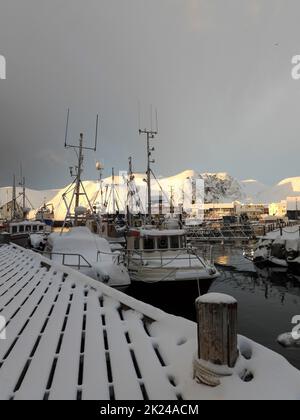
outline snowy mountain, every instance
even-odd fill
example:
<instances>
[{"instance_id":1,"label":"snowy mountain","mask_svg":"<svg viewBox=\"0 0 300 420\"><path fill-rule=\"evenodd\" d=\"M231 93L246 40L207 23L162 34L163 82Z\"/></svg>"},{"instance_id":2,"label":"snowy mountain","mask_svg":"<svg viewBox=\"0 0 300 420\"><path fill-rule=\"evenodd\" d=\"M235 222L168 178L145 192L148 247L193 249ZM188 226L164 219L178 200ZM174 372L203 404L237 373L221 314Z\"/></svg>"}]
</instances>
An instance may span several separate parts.
<instances>
[{"instance_id":1,"label":"snowy mountain","mask_svg":"<svg viewBox=\"0 0 300 420\"><path fill-rule=\"evenodd\" d=\"M287 178L281 181L273 186L267 186L255 180L249 180L241 181L241 185L245 194L247 202L258 203L263 203L268 204L274 202L279 202L286 199L287 197L300 196L300 177L295 177L291 178Z\"/></svg>"},{"instance_id":2,"label":"snowy mountain","mask_svg":"<svg viewBox=\"0 0 300 420\"><path fill-rule=\"evenodd\" d=\"M300 177L294 177L292 178L287 178L281 181L277 184L264 190L257 194L256 199L257 202L262 202L266 203L277 202L284 200L289 196L300 196Z\"/></svg>"},{"instance_id":3,"label":"snowy mountain","mask_svg":"<svg viewBox=\"0 0 300 420\"><path fill-rule=\"evenodd\" d=\"M186 170L176 175L152 181L152 187L153 203L157 205L160 189L162 189L163 193L163 201L167 206L172 194L175 207L185 199L185 203L191 203L193 194L191 184L196 181L195 192L198 201L203 199L203 190L204 188L205 202L231 202L237 200L242 201L245 195L241 186L238 181L226 173L205 173L201 174L193 170ZM61 220L64 218L66 211L65 203L62 199L62 194L68 190L69 186L59 191L51 201L54 204L56 220ZM84 181L84 187L91 202L96 204L100 202L101 195L99 189L99 181ZM127 194L127 187L122 176L115 176L115 182L117 189L116 199L120 204L120 210L123 210ZM146 196L146 192L145 174L138 172L135 176L135 183L137 187L145 210ZM112 183L112 178L110 177L103 180L103 188L105 197L109 208L111 207L110 187ZM84 207L88 207L87 200L82 195L80 205ZM71 192L66 195L68 202L71 198ZM185 209L188 205L184 204Z\"/></svg>"},{"instance_id":4,"label":"snowy mountain","mask_svg":"<svg viewBox=\"0 0 300 420\"><path fill-rule=\"evenodd\" d=\"M210 203L219 202L223 202L242 201L245 197L243 189L240 183L235 179L227 173L203 173L202 176L205 182L205 202Z\"/></svg>"},{"instance_id":5,"label":"snowy mountain","mask_svg":"<svg viewBox=\"0 0 300 420\"><path fill-rule=\"evenodd\" d=\"M59 189L55 189L43 190L42 191L30 189L26 189L26 207L36 209L43 205L44 202L48 202L58 193ZM4 187L0 189L0 206L8 202L12 199L12 187ZM22 202L20 197L22 192L22 188L16 187L16 194L18 202Z\"/></svg>"},{"instance_id":6,"label":"snowy mountain","mask_svg":"<svg viewBox=\"0 0 300 420\"><path fill-rule=\"evenodd\" d=\"M246 202L251 203L259 201L258 196L270 187L256 180L252 179L249 179L247 180L240 181L241 186L245 197Z\"/></svg>"},{"instance_id":7,"label":"snowy mountain","mask_svg":"<svg viewBox=\"0 0 300 420\"><path fill-rule=\"evenodd\" d=\"M173 176L152 180L153 203L157 205L160 188L163 190L163 201L167 205L172 192L175 207L182 202L185 191L186 200L190 202L192 193L186 195L186 186L191 186L192 182L199 180L197 195L198 199L203 199L203 187L204 191L205 202L227 202L238 201L252 203L266 203L279 202L286 199L289 196L300 196L300 177L288 178L283 180L274 186L269 187L258 181L253 179L238 181L227 173L222 172L218 173L202 173L192 170L187 170ZM29 208L37 209L45 202L50 202L54 204L56 220L63 220L66 212L66 206L61 195L67 191L69 186L62 189L55 189L40 191L29 189L26 190L27 199L26 204ZM84 186L91 202L96 204L100 202L100 194L99 181L90 180L92 181L84 181ZM125 203L127 194L127 188L124 177L121 175L115 177L115 183L118 188L118 199L120 203ZM144 173L135 173L135 183L142 199L146 204L146 186ZM0 188L0 205L10 201L12 196L12 187ZM113 179L109 177L103 180L103 189L105 197L109 202L110 187ZM80 204L85 207L89 207L87 201L82 196ZM17 196L21 194L21 189L17 187ZM67 199L70 200L72 194L68 192ZM31 211L30 217L34 217L35 211Z\"/></svg>"}]
</instances>

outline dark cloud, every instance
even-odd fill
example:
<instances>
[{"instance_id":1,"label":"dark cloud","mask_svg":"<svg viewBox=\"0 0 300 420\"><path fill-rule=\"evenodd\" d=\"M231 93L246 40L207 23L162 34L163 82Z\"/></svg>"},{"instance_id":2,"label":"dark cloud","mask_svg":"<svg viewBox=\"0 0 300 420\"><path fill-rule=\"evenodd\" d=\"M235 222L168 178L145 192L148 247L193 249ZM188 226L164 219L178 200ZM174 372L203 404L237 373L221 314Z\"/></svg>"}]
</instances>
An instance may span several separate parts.
<instances>
[{"instance_id":1,"label":"dark cloud","mask_svg":"<svg viewBox=\"0 0 300 420\"><path fill-rule=\"evenodd\" d=\"M148 104L154 103L159 108L160 124L160 135L157 141L156 172L167 175L188 168L204 171L227 171L239 178L257 178L269 184L287 176L299 175L299 120L298 115L300 82L293 81L290 76L292 56L300 52L299 2L295 0L226 0L88 0L84 2L77 0L0 0L0 51L7 59L7 80L0 80L0 125L1 129L0 186L11 183L11 173L18 170L21 160L31 187L42 188L61 186L68 181L68 167L73 157L72 153L63 149L66 108L71 107L70 138L76 143L80 131L84 132L89 145L93 143L96 112L101 113L101 144L96 156L90 153L86 160L86 178L95 178L94 164L96 159L103 160L108 174L112 165L119 169L126 168L128 155L132 155L137 171L145 168L144 140L137 135L137 104L139 99L144 105L144 119L149 116Z\"/></svg>"}]
</instances>

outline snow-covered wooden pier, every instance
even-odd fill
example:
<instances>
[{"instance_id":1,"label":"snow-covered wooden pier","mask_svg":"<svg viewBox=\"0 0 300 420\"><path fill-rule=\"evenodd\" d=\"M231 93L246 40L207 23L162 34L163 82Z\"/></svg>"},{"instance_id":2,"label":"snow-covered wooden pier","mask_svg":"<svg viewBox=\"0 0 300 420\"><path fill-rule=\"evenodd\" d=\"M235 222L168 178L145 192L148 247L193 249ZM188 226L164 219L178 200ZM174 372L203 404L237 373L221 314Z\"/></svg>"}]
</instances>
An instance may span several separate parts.
<instances>
[{"instance_id":1,"label":"snow-covered wooden pier","mask_svg":"<svg viewBox=\"0 0 300 420\"><path fill-rule=\"evenodd\" d=\"M3 245L0 249L0 315L6 319L6 339L2 339L4 334L0 330L0 399L89 399L104 400L125 399L129 400L144 399L170 400L191 399L278 398L300 399L300 373L281 357L243 337L239 337L240 355L231 376L223 377L218 387L213 388L197 383L193 378L193 359L197 349L197 327L195 323L170 315L140 302L68 268L56 264L32 252L13 245Z\"/></svg>"}]
</instances>

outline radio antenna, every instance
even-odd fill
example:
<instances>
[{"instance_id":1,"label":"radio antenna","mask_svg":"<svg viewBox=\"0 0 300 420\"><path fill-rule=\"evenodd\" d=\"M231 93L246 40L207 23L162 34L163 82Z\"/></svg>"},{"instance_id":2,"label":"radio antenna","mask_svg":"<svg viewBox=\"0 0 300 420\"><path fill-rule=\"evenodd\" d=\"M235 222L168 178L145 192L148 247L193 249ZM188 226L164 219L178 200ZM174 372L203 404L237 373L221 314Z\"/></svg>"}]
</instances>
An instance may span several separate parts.
<instances>
[{"instance_id":1,"label":"radio antenna","mask_svg":"<svg viewBox=\"0 0 300 420\"><path fill-rule=\"evenodd\" d=\"M152 106L151 104L150 111L150 120L151 118L150 125L151 129L143 129L139 128L139 134L142 135L146 135L147 149L147 180L146 178L147 186L148 208L148 218L151 223L152 213L152 207L151 184L151 172L152 174L151 164L156 162L152 158L152 153L156 150L151 146L150 141L155 139L158 133L158 126L157 109L156 112L156 128L157 129L153 130L153 125L152 118L153 120L152 111Z\"/></svg>"},{"instance_id":2,"label":"radio antenna","mask_svg":"<svg viewBox=\"0 0 300 420\"><path fill-rule=\"evenodd\" d=\"M95 140L94 147L84 146L84 138L83 133L80 133L79 141L79 145L69 144L68 141L68 134L70 114L70 110L68 108L67 116L65 138L65 142L64 144L65 148L72 148L77 152L78 160L77 164L73 167L70 167L70 173L74 180L68 192L74 187L72 197L70 203L67 203L66 196L67 193L64 193L63 197L67 210L67 212L63 227L64 228L68 220L72 219L71 214L71 207L75 198L75 211L74 222L75 226L78 226L78 211L80 203L80 196L85 196L87 202L90 210L91 214L94 214L94 210L92 205L88 197L82 182L83 165L84 157L84 150L90 150L96 152L97 148L99 127L99 117L98 113L96 119Z\"/></svg>"},{"instance_id":3,"label":"radio antenna","mask_svg":"<svg viewBox=\"0 0 300 420\"><path fill-rule=\"evenodd\" d=\"M139 100L138 102L138 125L140 131L141 128L141 105Z\"/></svg>"},{"instance_id":4,"label":"radio antenna","mask_svg":"<svg viewBox=\"0 0 300 420\"><path fill-rule=\"evenodd\" d=\"M67 114L66 128L65 133L65 142L64 146L66 149L67 145L68 129L69 125L69 121L70 109L68 109Z\"/></svg>"}]
</instances>

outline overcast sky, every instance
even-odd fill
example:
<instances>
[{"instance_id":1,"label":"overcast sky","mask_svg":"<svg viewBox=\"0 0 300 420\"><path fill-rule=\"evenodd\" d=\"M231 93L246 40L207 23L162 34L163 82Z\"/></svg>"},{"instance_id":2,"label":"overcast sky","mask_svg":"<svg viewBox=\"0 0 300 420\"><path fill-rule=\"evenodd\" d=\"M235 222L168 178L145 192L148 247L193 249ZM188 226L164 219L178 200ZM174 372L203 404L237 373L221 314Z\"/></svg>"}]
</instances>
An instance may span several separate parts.
<instances>
[{"instance_id":1,"label":"overcast sky","mask_svg":"<svg viewBox=\"0 0 300 420\"><path fill-rule=\"evenodd\" d=\"M17 172L21 161L30 185L35 188L59 187L69 182L68 168L75 154L63 148L66 114L67 108L71 107L70 130L70 141L77 142L80 130L85 133L87 144L92 145L96 114L101 113L101 137L97 154L88 153L85 166L85 178L96 178L95 161L102 160L107 175L113 165L117 169L127 169L127 156L132 155L136 171L145 171L145 142L138 134L138 100L143 104L143 126L149 125L149 105L154 104L159 110L159 136L157 140L155 172L159 175L174 174L185 169L194 169L200 171L226 171L239 179L255 178L270 185L285 177L300 175L300 83L291 78L291 57L300 53L300 2L295 0L23 0L0 0L0 53L7 59L7 80L0 80L0 186L10 185L12 173Z\"/></svg>"}]
</instances>

